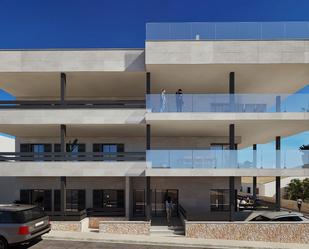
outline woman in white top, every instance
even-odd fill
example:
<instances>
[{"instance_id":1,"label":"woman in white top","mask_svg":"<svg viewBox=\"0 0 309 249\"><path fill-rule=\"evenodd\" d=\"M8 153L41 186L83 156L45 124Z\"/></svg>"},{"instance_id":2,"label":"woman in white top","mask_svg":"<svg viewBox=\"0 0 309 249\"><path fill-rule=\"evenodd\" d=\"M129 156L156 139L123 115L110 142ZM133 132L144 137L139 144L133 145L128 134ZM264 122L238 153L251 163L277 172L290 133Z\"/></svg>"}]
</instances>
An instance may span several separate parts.
<instances>
[{"instance_id":1,"label":"woman in white top","mask_svg":"<svg viewBox=\"0 0 309 249\"><path fill-rule=\"evenodd\" d=\"M166 101L166 96L165 92L166 93L165 89L162 89L161 92L160 101L161 109L160 107L160 112L165 112L166 108L167 100Z\"/></svg>"}]
</instances>

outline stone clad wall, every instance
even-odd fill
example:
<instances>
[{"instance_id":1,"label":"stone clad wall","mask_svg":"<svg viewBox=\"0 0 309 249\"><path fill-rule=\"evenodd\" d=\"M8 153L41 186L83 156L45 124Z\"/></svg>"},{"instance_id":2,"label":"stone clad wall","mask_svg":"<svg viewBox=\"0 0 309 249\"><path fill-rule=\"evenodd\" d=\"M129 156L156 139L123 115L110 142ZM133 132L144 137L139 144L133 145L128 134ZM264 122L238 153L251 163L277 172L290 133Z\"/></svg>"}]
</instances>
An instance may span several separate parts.
<instances>
[{"instance_id":1,"label":"stone clad wall","mask_svg":"<svg viewBox=\"0 0 309 249\"><path fill-rule=\"evenodd\" d=\"M51 221L51 229L55 231L68 231L81 232L82 230L82 225L81 221Z\"/></svg>"},{"instance_id":2,"label":"stone clad wall","mask_svg":"<svg viewBox=\"0 0 309 249\"><path fill-rule=\"evenodd\" d=\"M89 217L89 228L92 229L99 229L99 225L101 221L124 221L128 219L125 217Z\"/></svg>"},{"instance_id":3,"label":"stone clad wall","mask_svg":"<svg viewBox=\"0 0 309 249\"><path fill-rule=\"evenodd\" d=\"M271 242L292 243L309 243L309 223L305 222L301 223L285 222L276 223L274 222L252 222L248 223L242 222L234 222L230 223L224 222L186 222L186 228L185 226L186 233L186 237L193 238L213 239L234 240L263 241Z\"/></svg>"},{"instance_id":4,"label":"stone clad wall","mask_svg":"<svg viewBox=\"0 0 309 249\"><path fill-rule=\"evenodd\" d=\"M146 221L101 221L99 227L99 232L102 233L122 234L141 235L149 235L150 233L150 222Z\"/></svg>"}]
</instances>

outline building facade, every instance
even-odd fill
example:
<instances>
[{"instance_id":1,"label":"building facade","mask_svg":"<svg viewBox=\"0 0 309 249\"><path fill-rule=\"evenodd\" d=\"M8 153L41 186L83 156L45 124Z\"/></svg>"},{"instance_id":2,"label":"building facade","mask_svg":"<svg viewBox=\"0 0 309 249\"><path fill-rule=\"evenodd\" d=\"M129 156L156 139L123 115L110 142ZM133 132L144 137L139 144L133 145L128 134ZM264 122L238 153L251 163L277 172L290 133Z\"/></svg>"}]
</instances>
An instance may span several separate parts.
<instances>
[{"instance_id":1,"label":"building facade","mask_svg":"<svg viewBox=\"0 0 309 249\"><path fill-rule=\"evenodd\" d=\"M0 102L0 131L16 137L14 152L1 151L0 164L1 185L0 203L18 202L41 204L53 217L81 217L88 215L122 217L131 220L165 216L165 200L170 196L174 203L173 216L183 212L193 220L225 219L233 220L237 209L236 198L241 186L241 176L253 177L253 190L256 185L256 176L276 176L276 209L280 209L280 177L285 176L293 177L309 176L307 151L281 149L281 138L307 130L309 126L309 94L295 94L309 83L309 33L301 23L285 24L283 31L286 36L281 35L281 24L274 28L271 23L257 24L249 28L243 24L223 27L213 24L186 24L148 24L145 49L20 50L0 50L0 87L14 96L16 100ZM273 151L259 151L259 145L273 140L277 141ZM278 32L271 37L267 36L270 29ZM300 37L301 30L307 36ZM262 24L264 33L259 33Z\"/></svg>"}]
</instances>

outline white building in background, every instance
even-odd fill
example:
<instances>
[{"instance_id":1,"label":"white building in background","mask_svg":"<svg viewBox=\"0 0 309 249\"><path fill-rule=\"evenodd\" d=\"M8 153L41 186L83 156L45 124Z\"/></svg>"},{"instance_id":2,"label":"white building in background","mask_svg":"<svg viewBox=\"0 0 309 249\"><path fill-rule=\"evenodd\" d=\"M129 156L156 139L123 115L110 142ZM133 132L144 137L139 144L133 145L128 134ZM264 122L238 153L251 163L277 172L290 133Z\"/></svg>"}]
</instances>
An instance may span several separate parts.
<instances>
[{"instance_id":1,"label":"white building in background","mask_svg":"<svg viewBox=\"0 0 309 249\"><path fill-rule=\"evenodd\" d=\"M264 38L253 33L242 33L242 23L236 30L206 23L202 24L148 24L145 49L4 50L0 50L0 87L16 97L16 101L0 103L0 132L16 136L15 147L8 154L5 146L0 154L1 202L12 202L16 200L26 203L40 203L50 215L63 217L72 216L79 218L85 215L125 217L131 220L165 216L165 199L170 196L175 204L174 217L185 210L187 217L202 220L219 218L233 221L236 207L236 195L241 187L241 176L252 177L255 187L257 177L276 177L276 209L280 209L280 177L309 176L308 159L298 149L282 152L280 139L309 129L309 114L306 109L309 99L309 94L293 94L309 83L309 41L292 34L288 39L275 33L268 38L270 30L264 27ZM271 152L259 151L259 145L276 139L276 146ZM243 149L253 147L251 151ZM199 39L195 40L197 32Z\"/></svg>"},{"instance_id":2,"label":"white building in background","mask_svg":"<svg viewBox=\"0 0 309 249\"><path fill-rule=\"evenodd\" d=\"M268 177L262 180L257 182L257 195L260 196L271 197L275 197L276 193L276 183L274 178ZM281 196L285 196L287 193L286 194L286 189L291 181L291 180L296 179L303 180L307 177L285 177L281 178ZM242 178L242 185L241 183L243 193L252 194L253 194L252 181L251 181L247 178Z\"/></svg>"},{"instance_id":3,"label":"white building in background","mask_svg":"<svg viewBox=\"0 0 309 249\"><path fill-rule=\"evenodd\" d=\"M10 137L4 136L0 134L0 151L3 152L15 152L15 139Z\"/></svg>"}]
</instances>

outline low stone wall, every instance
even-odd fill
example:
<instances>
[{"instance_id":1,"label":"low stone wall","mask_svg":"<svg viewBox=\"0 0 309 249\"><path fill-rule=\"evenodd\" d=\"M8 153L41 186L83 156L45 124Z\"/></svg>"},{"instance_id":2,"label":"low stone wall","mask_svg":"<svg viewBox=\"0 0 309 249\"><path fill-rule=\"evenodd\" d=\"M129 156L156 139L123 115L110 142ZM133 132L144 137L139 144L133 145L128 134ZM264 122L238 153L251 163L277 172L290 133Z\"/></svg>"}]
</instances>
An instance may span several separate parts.
<instances>
[{"instance_id":1,"label":"low stone wall","mask_svg":"<svg viewBox=\"0 0 309 249\"><path fill-rule=\"evenodd\" d=\"M186 222L185 231L186 237L193 238L213 239L228 240L237 240L260 241L272 242L291 243L309 243L309 223L305 222L300 223L290 222L282 222L278 223L272 222L229 222Z\"/></svg>"},{"instance_id":2,"label":"low stone wall","mask_svg":"<svg viewBox=\"0 0 309 249\"><path fill-rule=\"evenodd\" d=\"M89 228L92 229L99 229L99 223L102 221L125 221L128 219L125 217L89 217Z\"/></svg>"},{"instance_id":3,"label":"low stone wall","mask_svg":"<svg viewBox=\"0 0 309 249\"><path fill-rule=\"evenodd\" d=\"M150 222L146 221L101 221L99 225L99 232L103 233L122 234L143 235L149 235L150 233Z\"/></svg>"},{"instance_id":4,"label":"low stone wall","mask_svg":"<svg viewBox=\"0 0 309 249\"><path fill-rule=\"evenodd\" d=\"M51 221L51 229L55 231L70 231L81 232L82 230L82 225L81 221Z\"/></svg>"}]
</instances>

